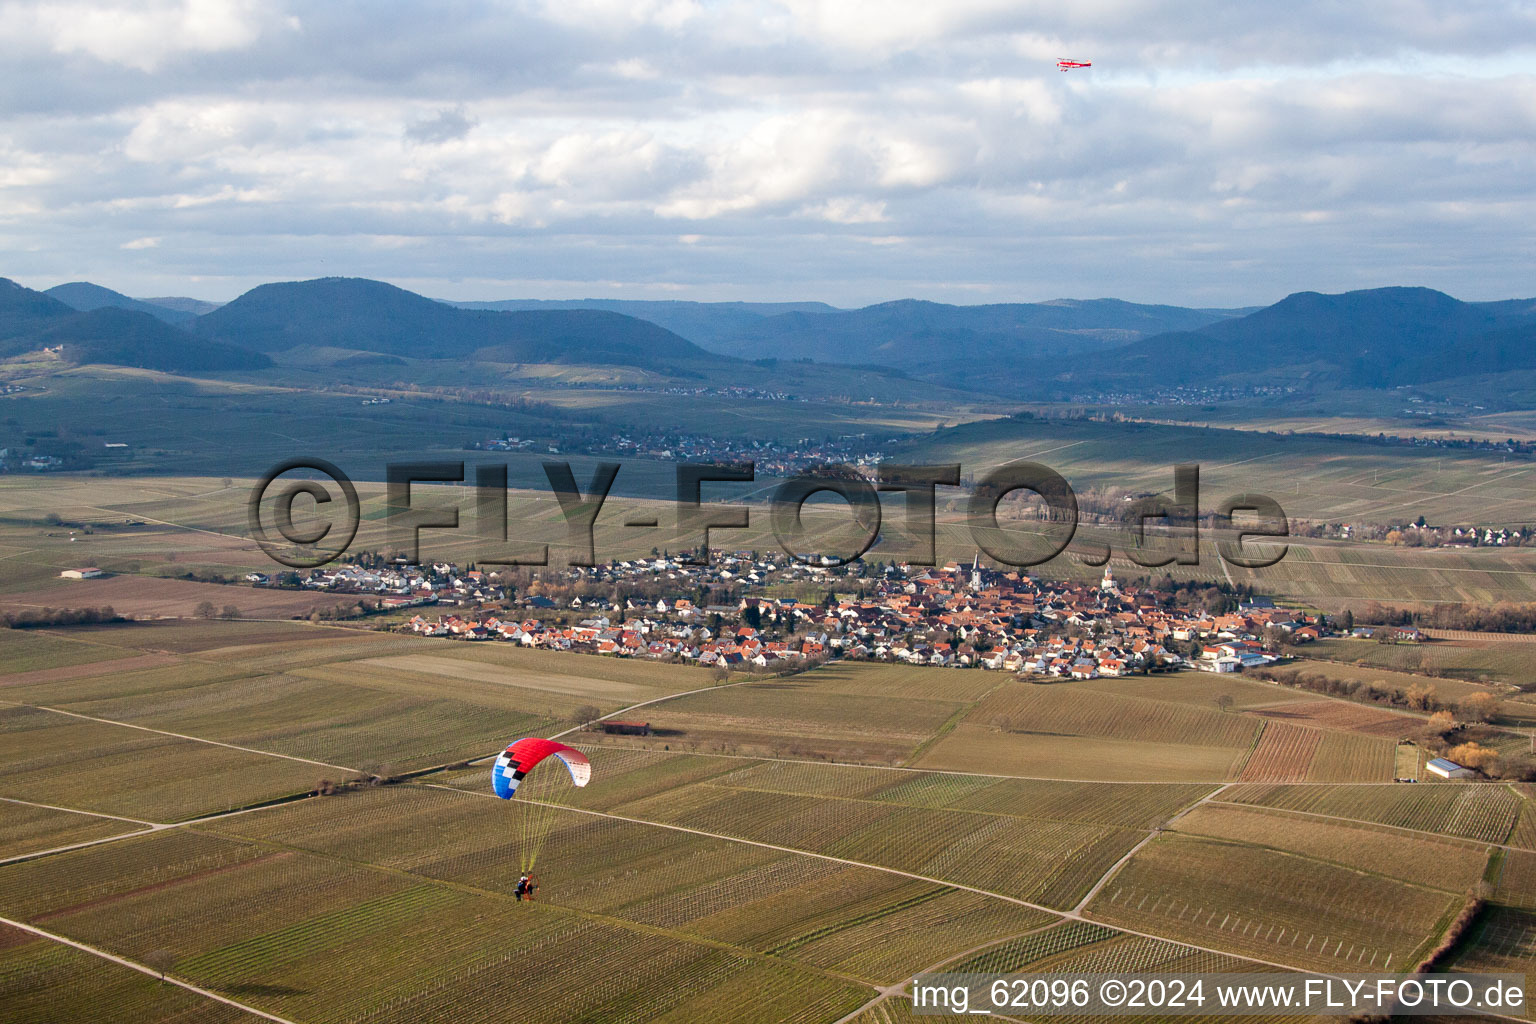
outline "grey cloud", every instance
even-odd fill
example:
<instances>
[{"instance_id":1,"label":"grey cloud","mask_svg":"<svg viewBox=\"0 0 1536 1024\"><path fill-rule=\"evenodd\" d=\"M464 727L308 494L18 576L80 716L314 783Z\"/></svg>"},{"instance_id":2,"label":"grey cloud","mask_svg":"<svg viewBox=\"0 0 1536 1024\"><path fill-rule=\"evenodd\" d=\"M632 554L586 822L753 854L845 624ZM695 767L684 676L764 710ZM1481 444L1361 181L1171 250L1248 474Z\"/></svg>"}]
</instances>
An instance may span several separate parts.
<instances>
[{"instance_id":1,"label":"grey cloud","mask_svg":"<svg viewBox=\"0 0 1536 1024\"><path fill-rule=\"evenodd\" d=\"M441 110L434 116L414 121L407 125L403 135L407 141L420 144L439 144L463 138L479 123L467 115L462 107Z\"/></svg>"}]
</instances>

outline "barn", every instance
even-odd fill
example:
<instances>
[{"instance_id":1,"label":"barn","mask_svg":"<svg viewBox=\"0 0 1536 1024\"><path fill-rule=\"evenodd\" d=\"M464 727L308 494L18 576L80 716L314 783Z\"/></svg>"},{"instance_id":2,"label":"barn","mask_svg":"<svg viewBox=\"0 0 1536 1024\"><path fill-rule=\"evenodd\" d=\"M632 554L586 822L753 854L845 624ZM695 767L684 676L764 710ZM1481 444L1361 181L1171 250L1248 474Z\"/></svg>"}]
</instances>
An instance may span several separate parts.
<instances>
[{"instance_id":1,"label":"barn","mask_svg":"<svg viewBox=\"0 0 1536 1024\"><path fill-rule=\"evenodd\" d=\"M601 723L605 733L610 734L648 736L651 732L650 722L627 720L606 720Z\"/></svg>"},{"instance_id":2,"label":"barn","mask_svg":"<svg viewBox=\"0 0 1536 1024\"><path fill-rule=\"evenodd\" d=\"M1476 772L1472 769L1463 766L1444 758L1436 758L1429 761L1426 766L1427 770L1433 774L1446 779L1461 778L1472 778L1476 776Z\"/></svg>"}]
</instances>

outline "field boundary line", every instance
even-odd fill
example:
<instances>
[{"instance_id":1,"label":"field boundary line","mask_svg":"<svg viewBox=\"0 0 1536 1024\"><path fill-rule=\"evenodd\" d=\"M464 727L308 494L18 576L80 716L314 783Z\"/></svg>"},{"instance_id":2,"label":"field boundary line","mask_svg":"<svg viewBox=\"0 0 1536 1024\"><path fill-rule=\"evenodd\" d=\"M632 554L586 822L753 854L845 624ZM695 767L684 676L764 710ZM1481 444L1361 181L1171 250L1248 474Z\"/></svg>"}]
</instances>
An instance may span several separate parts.
<instances>
[{"instance_id":1,"label":"field boundary line","mask_svg":"<svg viewBox=\"0 0 1536 1024\"><path fill-rule=\"evenodd\" d=\"M125 839L153 834L176 826L170 825L152 825L128 832L53 848L14 855L0 860L0 866L20 863L53 855L110 843Z\"/></svg>"},{"instance_id":2,"label":"field boundary line","mask_svg":"<svg viewBox=\"0 0 1536 1024\"><path fill-rule=\"evenodd\" d=\"M0 923L37 936L74 948L174 985L207 998L236 1008L258 1017L281 1024L298 1024L293 1021L256 1008L171 976L167 974L163 976L156 970L81 942L8 918L0 917Z\"/></svg>"},{"instance_id":3,"label":"field boundary line","mask_svg":"<svg viewBox=\"0 0 1536 1024\"><path fill-rule=\"evenodd\" d=\"M1074 914L1080 914L1089 903L1132 857L1181 818L1207 803L1234 784L1230 782L1220 786L1181 809L1161 824L1155 827L1103 873L1078 903L1072 908Z\"/></svg>"},{"instance_id":4,"label":"field boundary line","mask_svg":"<svg viewBox=\"0 0 1536 1024\"><path fill-rule=\"evenodd\" d=\"M316 760L243 746L120 721L92 716L43 705L6 701L0 702L13 707L27 707L94 722L143 731L151 733L240 751L265 756L284 759L312 765L346 771L357 771L353 768Z\"/></svg>"},{"instance_id":5,"label":"field boundary line","mask_svg":"<svg viewBox=\"0 0 1536 1024\"><path fill-rule=\"evenodd\" d=\"M46 804L7 796L0 796L0 801L45 809L109 819L147 826L152 826L160 823L146 820L104 813Z\"/></svg>"}]
</instances>

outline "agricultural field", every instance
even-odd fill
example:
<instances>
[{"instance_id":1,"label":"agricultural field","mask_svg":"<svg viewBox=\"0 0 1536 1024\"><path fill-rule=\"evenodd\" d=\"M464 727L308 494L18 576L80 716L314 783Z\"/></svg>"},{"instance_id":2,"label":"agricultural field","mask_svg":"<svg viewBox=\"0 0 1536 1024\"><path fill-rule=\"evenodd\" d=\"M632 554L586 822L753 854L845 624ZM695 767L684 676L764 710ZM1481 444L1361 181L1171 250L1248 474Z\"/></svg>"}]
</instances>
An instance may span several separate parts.
<instances>
[{"instance_id":1,"label":"agricultural field","mask_svg":"<svg viewBox=\"0 0 1536 1024\"><path fill-rule=\"evenodd\" d=\"M14 799L0 798L0 860L142 830L148 827L141 822L25 803Z\"/></svg>"},{"instance_id":2,"label":"agricultural field","mask_svg":"<svg viewBox=\"0 0 1536 1024\"><path fill-rule=\"evenodd\" d=\"M1234 776L1258 738L1261 724L1252 719L1186 703L1120 695L1069 684L1043 685L1010 681L997 689L967 714L950 734L928 749L914 766L939 769L987 771L1005 774L1125 781L1222 781Z\"/></svg>"},{"instance_id":3,"label":"agricultural field","mask_svg":"<svg viewBox=\"0 0 1536 1024\"><path fill-rule=\"evenodd\" d=\"M671 1012L700 1020L750 993L778 1020L814 1021L836 1006L852 1011L865 997L862 985L769 957L544 904L516 906L507 896L255 844L185 832L126 841L115 849L93 848L14 866L0 882L0 911L120 954L142 959L161 947L175 957L175 974L219 991L235 992L289 1018L354 1021L505 1020L510 1015L523 1019L647 1021ZM603 980L572 990L568 972L584 972ZM357 978L379 978L373 985L351 984ZM515 909L518 926L506 927Z\"/></svg>"},{"instance_id":4,"label":"agricultural field","mask_svg":"<svg viewBox=\"0 0 1536 1024\"><path fill-rule=\"evenodd\" d=\"M1483 842L1519 838L1528 803L1510 786L1317 785L1317 777L1367 777L1395 741L1326 722L1330 710L1273 686L1194 675L1036 686L991 673L836 663L787 679L716 678L675 666L436 641L301 623L236 620L107 625L27 632L0 686L0 914L139 964L166 956L171 977L230 998L230 1006L49 940L0 929L0 987L23 1020L45 1020L46 993L63 984L79 1002L121 998L124 1020L244 1021L249 1006L299 1024L505 1020L696 1022L741 1019L831 1024L919 971L950 963L977 970L1249 970L1255 958L1294 968L1398 964L1435 939L1464 887L1485 876L1486 846L1365 824L1377 817ZM591 759L594 784L576 790L558 773L533 773L512 803L488 794L488 757L515 735L562 733ZM641 702L658 735L627 738L579 728L571 716L586 704L611 713ZM1488 876L1508 906L1524 906L1533 885L1525 854L1509 850ZM513 898L519 867L531 863L541 884L535 904ZM1317 736L1304 758L1265 746L1265 736ZM907 1011L895 993L863 1011L869 1021ZM603 978L572 996L558 980L573 970ZM1292 936L1309 912L1329 946ZM406 777L391 784L348 784L362 770ZM1064 917L1088 897L1089 922ZM87 984L70 981L95 962L103 967Z\"/></svg>"},{"instance_id":5,"label":"agricultural field","mask_svg":"<svg viewBox=\"0 0 1536 1024\"><path fill-rule=\"evenodd\" d=\"M1473 926L1464 950L1450 963L1453 970L1473 972L1529 972L1531 963L1536 959L1536 912L1495 905L1486 910Z\"/></svg>"},{"instance_id":6,"label":"agricultural field","mask_svg":"<svg viewBox=\"0 0 1536 1024\"><path fill-rule=\"evenodd\" d=\"M262 1019L241 1009L217 1002L180 988L164 985L152 976L7 925L0 925L0 1004L5 1007L7 1021L13 1024L51 1024L63 1020L89 1020L99 1017L103 1007L111 1007L112 1020L124 1024L152 1024L172 1020L180 1024L255 1024Z\"/></svg>"},{"instance_id":7,"label":"agricultural field","mask_svg":"<svg viewBox=\"0 0 1536 1024\"><path fill-rule=\"evenodd\" d=\"M1306 780L1324 735L1321 730L1296 727L1288 724L1266 721L1255 748L1244 764L1239 778L1243 781L1297 782Z\"/></svg>"},{"instance_id":8,"label":"agricultural field","mask_svg":"<svg viewBox=\"0 0 1536 1024\"><path fill-rule=\"evenodd\" d=\"M1179 832L1284 851L1413 884L1460 894L1475 890L1489 861L1489 849L1476 843L1429 837L1407 836L1376 826L1360 823L1302 819L1282 811L1215 802L1203 804L1177 820L1172 827Z\"/></svg>"},{"instance_id":9,"label":"agricultural field","mask_svg":"<svg viewBox=\"0 0 1536 1024\"><path fill-rule=\"evenodd\" d=\"M1326 786L1242 785L1222 792L1225 801L1382 824L1493 843L1506 843L1527 802L1503 784L1443 785L1420 784L1393 786Z\"/></svg>"},{"instance_id":10,"label":"agricultural field","mask_svg":"<svg viewBox=\"0 0 1536 1024\"><path fill-rule=\"evenodd\" d=\"M1394 738L1409 736L1423 727L1419 718L1375 707L1338 700L1310 700L1301 699L1284 704L1249 708L1249 713L1266 720L1272 728L1278 725L1303 726L1360 733L1368 736Z\"/></svg>"},{"instance_id":11,"label":"agricultural field","mask_svg":"<svg viewBox=\"0 0 1536 1024\"><path fill-rule=\"evenodd\" d=\"M1405 673L1491 684L1516 685L1533 681L1530 665L1531 652L1523 643L1482 640L1437 640L1408 644L1383 644L1368 640L1330 638L1317 641L1306 649L1307 656Z\"/></svg>"},{"instance_id":12,"label":"agricultural field","mask_svg":"<svg viewBox=\"0 0 1536 1024\"><path fill-rule=\"evenodd\" d=\"M1166 834L1144 847L1089 905L1088 913L1096 920L1123 925L1240 954L1327 970L1387 970L1413 963L1428 949L1423 938L1443 928L1462 904L1465 897L1387 877L1252 845Z\"/></svg>"},{"instance_id":13,"label":"agricultural field","mask_svg":"<svg viewBox=\"0 0 1536 1024\"><path fill-rule=\"evenodd\" d=\"M968 704L955 699L849 692L839 684L852 677L856 686L867 681L853 666L832 665L810 677L748 683L682 697L649 713L656 736L642 745L737 754L823 759L881 764L899 764L910 758L917 748L964 711ZM699 674L699 686L707 685L707 678Z\"/></svg>"},{"instance_id":14,"label":"agricultural field","mask_svg":"<svg viewBox=\"0 0 1536 1024\"><path fill-rule=\"evenodd\" d=\"M992 935L1002 937L1050 922L1049 915L977 894L864 867L573 811L559 812L536 864L541 877L541 902L715 941L887 984L900 978L904 965L954 954ZM219 833L276 843L510 896L518 874L506 868L517 859L515 818L524 809L475 793L409 786L380 789L233 818L211 827Z\"/></svg>"},{"instance_id":15,"label":"agricultural field","mask_svg":"<svg viewBox=\"0 0 1536 1024\"><path fill-rule=\"evenodd\" d=\"M1433 676L1410 670L1406 671L1372 664L1370 656L1385 646L1406 649L1409 645L1384 645L1358 640L1337 640L1328 642L1346 645L1336 651L1339 660L1320 660L1311 656L1298 659L1294 664L1300 671L1318 673L1333 678L1369 683L1385 689L1407 689L1414 686L1432 689L1439 701L1452 705L1474 694L1485 693L1502 698L1511 695L1510 687L1504 684L1474 682L1452 677ZM1313 654L1315 650L1308 648L1307 655Z\"/></svg>"}]
</instances>

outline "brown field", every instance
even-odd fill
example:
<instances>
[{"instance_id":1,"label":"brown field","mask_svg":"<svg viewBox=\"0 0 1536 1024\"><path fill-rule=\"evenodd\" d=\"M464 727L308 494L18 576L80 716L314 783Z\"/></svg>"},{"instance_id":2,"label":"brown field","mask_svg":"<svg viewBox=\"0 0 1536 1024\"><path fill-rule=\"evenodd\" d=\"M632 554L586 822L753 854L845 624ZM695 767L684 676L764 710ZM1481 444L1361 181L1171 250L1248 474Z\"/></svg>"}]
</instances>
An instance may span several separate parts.
<instances>
[{"instance_id":1,"label":"brown field","mask_svg":"<svg viewBox=\"0 0 1536 1024\"><path fill-rule=\"evenodd\" d=\"M1278 962L1335 969L1404 969L1426 949L1465 897L1308 857L1240 843L1167 834L1148 843L1099 893L1089 907L1094 919Z\"/></svg>"},{"instance_id":2,"label":"brown field","mask_svg":"<svg viewBox=\"0 0 1536 1024\"><path fill-rule=\"evenodd\" d=\"M73 627L51 631L57 635L79 643L158 653L203 655L218 651L232 652L242 658L255 650L266 656L304 649L332 649L336 643L386 642L391 638L366 630L340 626L317 625L296 621L168 619Z\"/></svg>"},{"instance_id":3,"label":"brown field","mask_svg":"<svg viewBox=\"0 0 1536 1024\"><path fill-rule=\"evenodd\" d=\"M523 673L492 665L479 664L435 653L398 655L367 659L357 663L366 670L381 671L385 674L402 671L455 680L459 679L497 684L528 686L532 681ZM622 681L566 675L556 676L538 675L535 688L572 696L605 699L627 704L641 701L657 695L655 689ZM696 680L699 686L709 685L709 677L699 673ZM567 655L576 659L580 655Z\"/></svg>"},{"instance_id":4,"label":"brown field","mask_svg":"<svg viewBox=\"0 0 1536 1024\"><path fill-rule=\"evenodd\" d=\"M112 607L118 614L135 617L191 617L200 603L210 601L220 610L233 605L247 618L289 618L308 614L313 609L357 604L357 596L217 584L137 575L125 575L75 581L63 580L59 585L0 595L0 610L14 611L53 608Z\"/></svg>"},{"instance_id":5,"label":"brown field","mask_svg":"<svg viewBox=\"0 0 1536 1024\"><path fill-rule=\"evenodd\" d=\"M1239 779L1244 781L1300 782L1306 779L1314 756L1323 738L1322 731L1271 721L1266 724L1257 746L1246 762Z\"/></svg>"},{"instance_id":6,"label":"brown field","mask_svg":"<svg viewBox=\"0 0 1536 1024\"><path fill-rule=\"evenodd\" d=\"M843 665L833 665L783 680L766 680L689 695L656 707L645 716L660 733L634 744L706 752L819 759L890 765L901 764L967 706L957 701L838 692L836 683L858 673ZM698 686L708 686L707 678L700 673Z\"/></svg>"},{"instance_id":7,"label":"brown field","mask_svg":"<svg viewBox=\"0 0 1536 1024\"><path fill-rule=\"evenodd\" d=\"M1069 736L1020 735L962 723L918 758L913 767L942 770L969 771L1036 777L1123 782L1224 781L1231 777L1248 751L1229 747L1187 746L1174 742L1153 742Z\"/></svg>"},{"instance_id":8,"label":"brown field","mask_svg":"<svg viewBox=\"0 0 1536 1024\"><path fill-rule=\"evenodd\" d=\"M1142 677L1137 676L1091 679L1069 684L1073 689L1099 692L1192 705L1210 711L1220 696L1232 697L1234 709L1239 710L1311 701L1314 697L1276 684L1231 674L1217 674L1194 672L1177 673Z\"/></svg>"},{"instance_id":9,"label":"brown field","mask_svg":"<svg viewBox=\"0 0 1536 1024\"><path fill-rule=\"evenodd\" d=\"M1399 738L1420 728L1420 721L1416 717L1397 714L1378 708L1335 700L1319 700L1289 703L1276 707L1260 707L1250 709L1246 712L1273 722L1354 732L1378 737Z\"/></svg>"},{"instance_id":10,"label":"brown field","mask_svg":"<svg viewBox=\"0 0 1536 1024\"><path fill-rule=\"evenodd\" d=\"M26 672L6 673L0 680L0 686L18 686L36 683L43 683L136 671L175 663L175 658L161 654L130 655L125 653L124 657L115 657L110 660L50 669L40 669Z\"/></svg>"}]
</instances>

